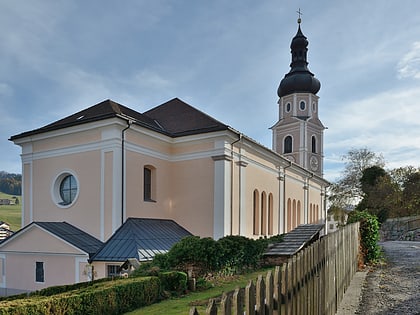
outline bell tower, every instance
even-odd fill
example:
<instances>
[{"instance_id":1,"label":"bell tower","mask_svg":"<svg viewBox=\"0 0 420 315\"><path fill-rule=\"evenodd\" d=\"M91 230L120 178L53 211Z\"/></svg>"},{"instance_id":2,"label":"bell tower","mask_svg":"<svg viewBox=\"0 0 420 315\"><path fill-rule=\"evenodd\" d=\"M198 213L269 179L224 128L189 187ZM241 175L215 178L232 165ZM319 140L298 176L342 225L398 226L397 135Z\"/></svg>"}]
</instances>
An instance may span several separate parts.
<instances>
[{"instance_id":1,"label":"bell tower","mask_svg":"<svg viewBox=\"0 0 420 315\"><path fill-rule=\"evenodd\" d=\"M320 176L323 176L323 132L325 128L319 119L318 115L319 111L318 102L319 98L316 94L320 89L320 82L308 68L307 56L308 48L308 41L301 31L301 20L299 16L298 23L298 30L291 43L291 59L290 70L281 81L277 93L279 98L278 103L279 107L279 121L271 128L273 133L273 150L284 156L299 165L311 171Z\"/></svg>"}]
</instances>

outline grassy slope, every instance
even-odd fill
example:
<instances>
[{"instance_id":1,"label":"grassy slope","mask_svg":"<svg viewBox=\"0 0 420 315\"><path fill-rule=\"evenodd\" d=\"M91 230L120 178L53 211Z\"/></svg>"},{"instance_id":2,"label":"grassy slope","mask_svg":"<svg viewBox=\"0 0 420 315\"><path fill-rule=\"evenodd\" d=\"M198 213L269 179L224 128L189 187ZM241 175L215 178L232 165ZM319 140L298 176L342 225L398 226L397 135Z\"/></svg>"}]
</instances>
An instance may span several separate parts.
<instances>
[{"instance_id":1,"label":"grassy slope","mask_svg":"<svg viewBox=\"0 0 420 315\"><path fill-rule=\"evenodd\" d=\"M22 197L18 196L19 200L19 205L0 205L0 221L2 221L6 222L10 225L10 229L13 231L18 231L21 227L21 198ZM0 199L7 198L11 200L13 196L5 194L1 192L0 193Z\"/></svg>"},{"instance_id":2,"label":"grassy slope","mask_svg":"<svg viewBox=\"0 0 420 315\"><path fill-rule=\"evenodd\" d=\"M226 281L210 289L200 292L193 292L181 298L175 298L163 301L149 306L143 307L131 312L124 314L127 315L184 315L189 313L190 308L194 305L200 304L197 308L200 314L205 314L206 302L210 299L220 296L224 292L229 292L235 290L237 286L243 288L250 282L248 281L253 280L255 285L258 275L263 275L265 277L269 269L262 269L257 271L239 276L239 278L232 281Z\"/></svg>"}]
</instances>

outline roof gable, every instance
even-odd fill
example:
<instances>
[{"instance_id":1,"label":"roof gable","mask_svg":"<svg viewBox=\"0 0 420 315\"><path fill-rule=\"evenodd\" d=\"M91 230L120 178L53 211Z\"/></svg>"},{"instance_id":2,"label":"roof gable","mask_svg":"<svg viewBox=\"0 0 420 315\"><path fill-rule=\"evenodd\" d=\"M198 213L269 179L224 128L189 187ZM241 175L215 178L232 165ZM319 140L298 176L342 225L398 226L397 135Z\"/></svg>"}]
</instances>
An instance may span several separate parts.
<instances>
[{"instance_id":1,"label":"roof gable","mask_svg":"<svg viewBox=\"0 0 420 315\"><path fill-rule=\"evenodd\" d=\"M207 132L224 130L228 129L228 126L224 124L177 98L175 98L148 111L144 112L144 115L158 122L161 127L167 132L176 137Z\"/></svg>"},{"instance_id":2,"label":"roof gable","mask_svg":"<svg viewBox=\"0 0 420 315\"><path fill-rule=\"evenodd\" d=\"M173 245L184 237L192 235L192 234L172 220L162 219L136 218L128 218L126 222L122 225L97 253L91 259L91 261L110 261L123 262L130 258L135 258L140 261L144 261L152 259L156 254L167 252Z\"/></svg>"},{"instance_id":3,"label":"roof gable","mask_svg":"<svg viewBox=\"0 0 420 315\"><path fill-rule=\"evenodd\" d=\"M87 233L66 222L33 222L0 243L0 248L3 249L9 247L9 244L19 250L27 251L68 252L76 253L75 248L83 252L92 255L104 244L94 237Z\"/></svg>"}]
</instances>

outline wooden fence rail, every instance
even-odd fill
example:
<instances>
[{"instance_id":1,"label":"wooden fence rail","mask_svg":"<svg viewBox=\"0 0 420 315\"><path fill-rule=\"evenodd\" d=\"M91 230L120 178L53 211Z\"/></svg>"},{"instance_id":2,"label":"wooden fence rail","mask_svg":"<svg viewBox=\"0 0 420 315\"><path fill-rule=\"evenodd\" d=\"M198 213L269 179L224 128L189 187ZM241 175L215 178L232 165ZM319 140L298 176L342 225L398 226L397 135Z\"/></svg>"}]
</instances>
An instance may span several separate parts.
<instances>
[{"instance_id":1,"label":"wooden fence rail","mask_svg":"<svg viewBox=\"0 0 420 315\"><path fill-rule=\"evenodd\" d=\"M304 315L332 315L336 313L339 304L354 274L357 270L359 242L359 223L354 223L345 227L318 240L289 259L285 263L275 267L274 274L270 270L264 278L261 274L256 281L250 281L245 289L238 288L232 293L228 294L224 293L219 306L215 299L210 299L205 315ZM190 309L189 315L199 315L198 310L194 307Z\"/></svg>"}]
</instances>

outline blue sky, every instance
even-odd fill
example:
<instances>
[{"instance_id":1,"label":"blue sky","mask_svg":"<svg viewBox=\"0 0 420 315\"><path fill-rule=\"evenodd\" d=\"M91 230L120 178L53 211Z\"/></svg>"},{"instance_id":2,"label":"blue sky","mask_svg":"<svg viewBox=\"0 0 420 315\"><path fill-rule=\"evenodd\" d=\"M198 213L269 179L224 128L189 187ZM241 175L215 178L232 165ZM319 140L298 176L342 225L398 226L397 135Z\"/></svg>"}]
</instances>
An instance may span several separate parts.
<instances>
[{"instance_id":1,"label":"blue sky","mask_svg":"<svg viewBox=\"0 0 420 315\"><path fill-rule=\"evenodd\" d=\"M302 11L302 30L309 40L309 68L321 82L320 99L320 118L326 127L324 145L325 163L324 167L325 177L333 182L344 168L340 157L353 148L368 148L383 155L389 168L407 165L419 166L420 146L420 15L420 2L415 0L293 1L218 0L74 1L37 0L0 1L0 170L21 173L20 148L7 140L10 136L40 127L109 98L141 112L177 97L251 137L266 146L271 148L271 127L278 119L277 97L276 93L279 82L290 69L290 42L297 29L297 9Z\"/></svg>"}]
</instances>

